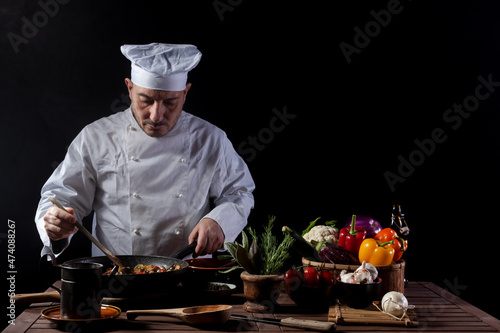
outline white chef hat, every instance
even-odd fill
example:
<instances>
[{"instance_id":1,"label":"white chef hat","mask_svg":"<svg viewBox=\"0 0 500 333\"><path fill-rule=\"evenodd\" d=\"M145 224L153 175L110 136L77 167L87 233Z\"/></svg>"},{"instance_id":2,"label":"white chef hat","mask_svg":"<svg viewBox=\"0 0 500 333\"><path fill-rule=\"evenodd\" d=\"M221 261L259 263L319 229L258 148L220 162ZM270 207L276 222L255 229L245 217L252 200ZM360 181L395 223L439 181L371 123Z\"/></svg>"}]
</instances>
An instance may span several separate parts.
<instances>
[{"instance_id":1,"label":"white chef hat","mask_svg":"<svg viewBox=\"0 0 500 333\"><path fill-rule=\"evenodd\" d=\"M199 62L201 58L201 53L194 45L184 44L174 44L152 43L144 45L122 45L121 50L122 54L131 61L131 79L133 83L145 88L149 89L169 91L180 91L185 89L187 81L187 73L194 68Z\"/></svg>"}]
</instances>

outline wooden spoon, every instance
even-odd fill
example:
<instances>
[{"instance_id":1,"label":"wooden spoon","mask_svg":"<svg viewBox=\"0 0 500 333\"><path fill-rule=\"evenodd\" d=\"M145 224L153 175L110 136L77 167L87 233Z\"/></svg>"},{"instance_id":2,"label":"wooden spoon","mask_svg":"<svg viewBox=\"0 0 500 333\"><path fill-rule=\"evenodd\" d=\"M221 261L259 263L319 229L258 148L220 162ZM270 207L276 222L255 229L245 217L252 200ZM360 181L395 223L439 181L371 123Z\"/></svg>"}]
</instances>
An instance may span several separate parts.
<instances>
[{"instance_id":1,"label":"wooden spoon","mask_svg":"<svg viewBox=\"0 0 500 333\"><path fill-rule=\"evenodd\" d=\"M231 315L232 306L228 305L206 305L183 308L150 310L131 310L127 311L127 319L132 320L141 315L158 315L178 318L189 324L223 324L229 319L256 321L277 325L317 331L330 332L335 331L336 327L335 323L331 322L325 322L310 320L303 320L292 318L286 318L281 320L275 319L268 320L259 318L247 318L249 317Z\"/></svg>"},{"instance_id":2,"label":"wooden spoon","mask_svg":"<svg viewBox=\"0 0 500 333\"><path fill-rule=\"evenodd\" d=\"M33 293L19 294L15 294L12 298L15 302L24 303L28 303L51 302L60 302L60 294L57 290L52 292Z\"/></svg>"},{"instance_id":3,"label":"wooden spoon","mask_svg":"<svg viewBox=\"0 0 500 333\"><path fill-rule=\"evenodd\" d=\"M75 220L75 224L80 231L89 239L117 266L125 268L124 264L113 254L98 241L81 223ZM49 196L49 200L57 207L67 212L67 210L54 198Z\"/></svg>"},{"instance_id":4,"label":"wooden spoon","mask_svg":"<svg viewBox=\"0 0 500 333\"><path fill-rule=\"evenodd\" d=\"M30 293L16 294L11 298L14 302L19 303L29 304L33 303L56 302L60 302L60 293L57 291L49 291L51 292ZM101 303L105 304L112 303L117 300L121 300L116 298L110 298L104 297L101 302Z\"/></svg>"},{"instance_id":5,"label":"wooden spoon","mask_svg":"<svg viewBox=\"0 0 500 333\"><path fill-rule=\"evenodd\" d=\"M231 314L232 306L228 305L205 305L201 306L197 306L182 308L167 309L147 310L131 310L127 311L127 319L132 320L141 315L157 315L177 318L187 323L196 325L201 324L223 324L228 320Z\"/></svg>"}]
</instances>

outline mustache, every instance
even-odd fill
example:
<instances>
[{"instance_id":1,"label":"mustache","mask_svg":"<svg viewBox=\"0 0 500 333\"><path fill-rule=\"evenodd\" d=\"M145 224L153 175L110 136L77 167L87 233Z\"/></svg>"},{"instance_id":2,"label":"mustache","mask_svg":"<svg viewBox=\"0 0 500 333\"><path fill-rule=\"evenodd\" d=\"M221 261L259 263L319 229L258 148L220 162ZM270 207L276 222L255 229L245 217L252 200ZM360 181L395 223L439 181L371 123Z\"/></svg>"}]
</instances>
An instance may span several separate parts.
<instances>
[{"instance_id":1,"label":"mustache","mask_svg":"<svg viewBox=\"0 0 500 333\"><path fill-rule=\"evenodd\" d=\"M148 121L144 121L143 124L146 125L150 125L155 127L164 125L168 125L167 124L166 122L158 122Z\"/></svg>"}]
</instances>

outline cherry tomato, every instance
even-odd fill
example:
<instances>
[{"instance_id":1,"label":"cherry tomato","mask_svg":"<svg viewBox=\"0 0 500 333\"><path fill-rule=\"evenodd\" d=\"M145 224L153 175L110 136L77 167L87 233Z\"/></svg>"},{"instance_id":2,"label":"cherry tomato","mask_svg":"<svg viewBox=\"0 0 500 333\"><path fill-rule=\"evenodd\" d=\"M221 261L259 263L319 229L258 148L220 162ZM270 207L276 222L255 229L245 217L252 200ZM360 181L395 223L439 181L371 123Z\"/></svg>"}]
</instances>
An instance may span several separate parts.
<instances>
[{"instance_id":1,"label":"cherry tomato","mask_svg":"<svg viewBox=\"0 0 500 333\"><path fill-rule=\"evenodd\" d=\"M319 273L321 285L328 286L334 285L334 278L331 272L327 270L321 270Z\"/></svg>"},{"instance_id":2,"label":"cherry tomato","mask_svg":"<svg viewBox=\"0 0 500 333\"><path fill-rule=\"evenodd\" d=\"M294 290L299 288L303 280L303 276L301 272L297 270L289 269L285 274L285 283L290 286Z\"/></svg>"},{"instance_id":3,"label":"cherry tomato","mask_svg":"<svg viewBox=\"0 0 500 333\"><path fill-rule=\"evenodd\" d=\"M308 267L304 269L304 277L305 281L308 286L318 286L320 282L320 276L317 270L313 267Z\"/></svg>"}]
</instances>

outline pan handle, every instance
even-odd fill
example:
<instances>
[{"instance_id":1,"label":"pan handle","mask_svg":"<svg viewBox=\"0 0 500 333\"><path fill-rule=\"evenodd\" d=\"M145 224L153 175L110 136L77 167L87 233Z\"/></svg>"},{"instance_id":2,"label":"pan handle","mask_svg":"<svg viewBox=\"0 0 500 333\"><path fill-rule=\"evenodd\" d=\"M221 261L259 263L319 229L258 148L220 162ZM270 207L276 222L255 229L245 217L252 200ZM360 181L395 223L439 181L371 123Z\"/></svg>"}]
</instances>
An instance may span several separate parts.
<instances>
[{"instance_id":1,"label":"pan handle","mask_svg":"<svg viewBox=\"0 0 500 333\"><path fill-rule=\"evenodd\" d=\"M183 260L182 259L191 254L195 252L194 251L197 245L197 241L194 241L194 242L190 244L183 249L179 252L172 257L174 258L179 259Z\"/></svg>"}]
</instances>

